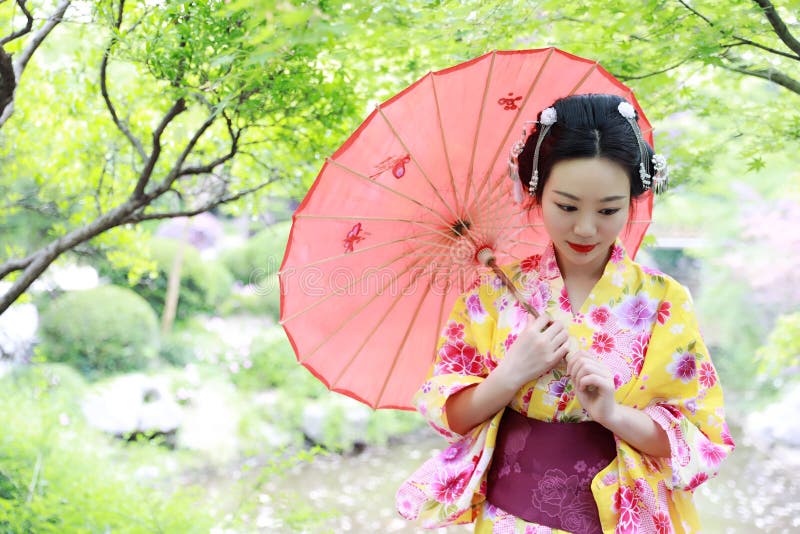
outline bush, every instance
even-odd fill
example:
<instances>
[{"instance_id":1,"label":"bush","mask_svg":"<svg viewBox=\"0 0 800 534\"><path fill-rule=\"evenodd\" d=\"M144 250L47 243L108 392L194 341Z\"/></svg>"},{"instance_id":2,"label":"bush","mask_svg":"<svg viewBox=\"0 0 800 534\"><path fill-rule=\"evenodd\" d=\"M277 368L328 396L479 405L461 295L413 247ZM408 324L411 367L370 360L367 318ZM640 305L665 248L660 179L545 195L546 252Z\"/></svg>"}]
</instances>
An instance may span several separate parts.
<instances>
[{"instance_id":1,"label":"bush","mask_svg":"<svg viewBox=\"0 0 800 534\"><path fill-rule=\"evenodd\" d=\"M223 253L221 259L236 279L243 284L252 284L260 286L262 281L277 272L281 264L288 239L292 221L284 221L270 226L256 234L243 245L228 250Z\"/></svg>"},{"instance_id":2,"label":"bush","mask_svg":"<svg viewBox=\"0 0 800 534\"><path fill-rule=\"evenodd\" d=\"M147 444L129 444L124 447L87 427L82 421L74 394L69 389L77 383L77 377L63 378L70 373L53 366L35 366L23 370L20 376L11 375L0 379L0 506L0 532L9 534L79 532L115 532L138 533L165 532L209 532L214 525L211 509L198 502L202 494L196 489L180 488L176 480L160 485L157 479L145 477L144 473L166 473L174 461L157 447ZM52 376L61 376L63 380L54 386ZM40 382L50 385L44 388L29 386Z\"/></svg>"},{"instance_id":3,"label":"bush","mask_svg":"<svg viewBox=\"0 0 800 534\"><path fill-rule=\"evenodd\" d=\"M163 313L167 290L168 278L179 249L183 246L183 258L181 266L181 281L176 317L179 322L199 313L214 313L230 294L234 278L221 261L204 260L195 247L176 240L167 238L153 238L150 243L150 251L158 270L151 276L143 276L132 288L148 302L161 318ZM113 283L120 285L128 285L128 271L114 269L104 265L101 272L109 276Z\"/></svg>"},{"instance_id":4,"label":"bush","mask_svg":"<svg viewBox=\"0 0 800 534\"><path fill-rule=\"evenodd\" d=\"M142 369L156 356L158 349L158 328L156 315L146 301L129 289L113 286L103 286L97 288L66 293L51 304L42 316L39 332L42 342L40 349L47 361L69 364L86 376L93 377Z\"/></svg>"},{"instance_id":5,"label":"bush","mask_svg":"<svg viewBox=\"0 0 800 534\"><path fill-rule=\"evenodd\" d=\"M759 375L762 380L768 380L776 391L784 391L790 388L791 384L800 382L800 311L779 317L764 346L760 347L756 353L759 364Z\"/></svg>"},{"instance_id":6,"label":"bush","mask_svg":"<svg viewBox=\"0 0 800 534\"><path fill-rule=\"evenodd\" d=\"M220 307L219 311L221 315L226 316L238 314L249 314L259 316L267 316L273 318L277 323L280 313L280 294L277 274L273 274L258 282L257 287L249 286L244 288L240 291L234 291L230 296Z\"/></svg>"},{"instance_id":7,"label":"bush","mask_svg":"<svg viewBox=\"0 0 800 534\"><path fill-rule=\"evenodd\" d=\"M274 330L259 338L254 340L249 358L249 364L230 378L240 390L255 391L279 388L295 399L317 398L327 392L325 386L297 361L295 354L288 340L280 327L276 327Z\"/></svg>"}]
</instances>

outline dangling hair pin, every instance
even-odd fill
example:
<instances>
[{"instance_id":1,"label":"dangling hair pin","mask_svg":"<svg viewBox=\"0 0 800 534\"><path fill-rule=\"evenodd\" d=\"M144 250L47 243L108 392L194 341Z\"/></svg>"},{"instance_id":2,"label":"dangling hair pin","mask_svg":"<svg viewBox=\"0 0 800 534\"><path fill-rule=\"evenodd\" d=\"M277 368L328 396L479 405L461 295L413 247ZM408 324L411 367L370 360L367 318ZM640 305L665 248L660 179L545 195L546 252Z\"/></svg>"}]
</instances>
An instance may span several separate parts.
<instances>
[{"instance_id":1,"label":"dangling hair pin","mask_svg":"<svg viewBox=\"0 0 800 534\"><path fill-rule=\"evenodd\" d=\"M528 190L530 196L535 196L538 185L539 178L538 165L540 149L544 138L553 124L557 123L557 113L555 107L548 107L543 110L541 114L541 119L539 123L541 127L535 147L533 159L532 175L529 181Z\"/></svg>"},{"instance_id":2,"label":"dangling hair pin","mask_svg":"<svg viewBox=\"0 0 800 534\"><path fill-rule=\"evenodd\" d=\"M528 137L527 126L535 124L535 121L526 121L523 125L522 136L512 147L510 152L508 164L509 168L509 176L513 183L513 190L514 200L516 204L522 203L522 187L519 174L519 156L524 149L525 143Z\"/></svg>"},{"instance_id":3,"label":"dangling hair pin","mask_svg":"<svg viewBox=\"0 0 800 534\"><path fill-rule=\"evenodd\" d=\"M646 142L644 140L636 118L636 113L634 108L630 103L623 101L618 105L618 110L623 117L628 121L632 128L637 139L641 154L639 171L640 177L644 190L649 190L652 186L655 193L659 194L666 190L668 182L668 171L666 157L660 154L654 154L651 161L655 176L650 175L645 164L648 154Z\"/></svg>"}]
</instances>

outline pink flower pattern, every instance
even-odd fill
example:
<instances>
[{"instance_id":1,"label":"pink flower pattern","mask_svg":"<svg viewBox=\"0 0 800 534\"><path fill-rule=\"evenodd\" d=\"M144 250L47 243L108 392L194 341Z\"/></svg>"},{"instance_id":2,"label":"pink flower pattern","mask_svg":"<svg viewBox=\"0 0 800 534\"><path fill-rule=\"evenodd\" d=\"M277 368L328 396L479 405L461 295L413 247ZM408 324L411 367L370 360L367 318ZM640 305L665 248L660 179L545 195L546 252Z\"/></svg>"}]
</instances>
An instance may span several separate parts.
<instances>
[{"instance_id":1,"label":"pink flower pattern","mask_svg":"<svg viewBox=\"0 0 800 534\"><path fill-rule=\"evenodd\" d=\"M678 352L673 355L673 362L666 366L667 371L673 375L676 379L680 379L682 382L687 383L695 377L697 369L695 355L688 352Z\"/></svg>"},{"instance_id":2,"label":"pink flower pattern","mask_svg":"<svg viewBox=\"0 0 800 534\"><path fill-rule=\"evenodd\" d=\"M615 345L614 338L610 334L603 332L595 332L593 335L591 350L598 354L609 354L614 349Z\"/></svg>"},{"instance_id":3,"label":"pink flower pattern","mask_svg":"<svg viewBox=\"0 0 800 534\"><path fill-rule=\"evenodd\" d=\"M589 312L589 315L591 323L596 326L602 326L606 324L610 317L610 309L606 306L600 306L598 307L592 307Z\"/></svg>"},{"instance_id":4,"label":"pink flower pattern","mask_svg":"<svg viewBox=\"0 0 800 534\"><path fill-rule=\"evenodd\" d=\"M709 362L703 362L700 367L698 377L698 379L701 385L706 388L710 388L715 385L717 381L717 377L713 365Z\"/></svg>"},{"instance_id":5,"label":"pink flower pattern","mask_svg":"<svg viewBox=\"0 0 800 534\"><path fill-rule=\"evenodd\" d=\"M699 448L703 462L709 467L714 469L718 467L726 455L726 452L719 446L706 439L700 442L698 449Z\"/></svg>"},{"instance_id":6,"label":"pink flower pattern","mask_svg":"<svg viewBox=\"0 0 800 534\"><path fill-rule=\"evenodd\" d=\"M462 340L464 337L464 333L465 325L454 321L450 321L447 326L444 334L448 339L453 340Z\"/></svg>"},{"instance_id":7,"label":"pink flower pattern","mask_svg":"<svg viewBox=\"0 0 800 534\"><path fill-rule=\"evenodd\" d=\"M479 376L483 370L482 357L473 346L465 344L463 341L447 342L442 347L439 352L439 360L434 374L453 374Z\"/></svg>"},{"instance_id":8,"label":"pink flower pattern","mask_svg":"<svg viewBox=\"0 0 800 534\"><path fill-rule=\"evenodd\" d=\"M571 312L572 308L566 288L566 286L564 286L561 291L559 298L559 305L561 310L567 312Z\"/></svg>"},{"instance_id":9,"label":"pink flower pattern","mask_svg":"<svg viewBox=\"0 0 800 534\"><path fill-rule=\"evenodd\" d=\"M671 303L667 301L662 301L658 308L657 317L658 323L662 325L666 323L669 318L671 314Z\"/></svg>"},{"instance_id":10,"label":"pink flower pattern","mask_svg":"<svg viewBox=\"0 0 800 534\"><path fill-rule=\"evenodd\" d=\"M454 502L463 492L465 486L469 480L473 465L469 466L460 470L454 469L442 469L438 480L433 483L431 488L437 501L447 504Z\"/></svg>"}]
</instances>

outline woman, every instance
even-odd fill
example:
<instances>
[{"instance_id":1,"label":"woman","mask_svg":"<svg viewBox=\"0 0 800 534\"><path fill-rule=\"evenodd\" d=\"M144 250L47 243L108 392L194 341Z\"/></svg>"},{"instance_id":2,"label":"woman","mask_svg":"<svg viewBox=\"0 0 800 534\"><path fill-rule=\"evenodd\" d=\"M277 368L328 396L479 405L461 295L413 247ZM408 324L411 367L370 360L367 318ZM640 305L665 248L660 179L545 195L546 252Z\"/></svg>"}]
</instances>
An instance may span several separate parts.
<instances>
[{"instance_id":1,"label":"woman","mask_svg":"<svg viewBox=\"0 0 800 534\"><path fill-rule=\"evenodd\" d=\"M724 419L721 387L697 326L691 299L686 289L670 277L638 265L628 257L617 236L624 231L633 199L665 181L665 163L642 138L632 105L613 95L580 95L561 99L540 114L537 128L521 149L518 173L540 213L551 242L544 252L504 268L540 317L529 316L491 274L459 298L444 329L431 374L415 397L416 407L452 445L423 465L397 492L398 511L408 519L421 518L427 528L475 521L475 532L699 532L691 491L713 475L734 445Z\"/></svg>"}]
</instances>

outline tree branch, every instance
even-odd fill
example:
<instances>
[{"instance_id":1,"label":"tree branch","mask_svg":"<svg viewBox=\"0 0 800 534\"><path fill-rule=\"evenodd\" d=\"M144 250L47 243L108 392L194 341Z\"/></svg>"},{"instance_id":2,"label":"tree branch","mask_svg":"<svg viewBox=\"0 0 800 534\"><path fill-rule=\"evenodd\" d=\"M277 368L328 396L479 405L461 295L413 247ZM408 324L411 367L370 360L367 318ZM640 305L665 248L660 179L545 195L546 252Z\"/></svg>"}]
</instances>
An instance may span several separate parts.
<instances>
[{"instance_id":1,"label":"tree branch","mask_svg":"<svg viewBox=\"0 0 800 534\"><path fill-rule=\"evenodd\" d=\"M193 150L200 138L217 119L217 115L212 113L196 132L187 144L175 162L172 169L162 182L150 192L145 195L146 198L151 199L157 198L171 188L172 184L183 175L192 174L197 173L188 173L182 168L188 156ZM155 133L154 135L154 144L155 142Z\"/></svg>"},{"instance_id":2,"label":"tree branch","mask_svg":"<svg viewBox=\"0 0 800 534\"><path fill-rule=\"evenodd\" d=\"M761 44L738 36L733 36L738 42L727 45L721 45L726 49L742 45L749 45L766 51L773 54L782 56L793 60L800 61L800 56L787 53Z\"/></svg>"},{"instance_id":3,"label":"tree branch","mask_svg":"<svg viewBox=\"0 0 800 534\"><path fill-rule=\"evenodd\" d=\"M13 69L14 73L13 82L14 86L11 93L10 99L6 105L0 111L0 126L1 128L10 117L13 112L13 105L14 93L20 81L23 72L34 52L50 33L56 25L60 23L67 8L68 8L72 0L62 0L58 6L42 27L33 34L29 41L13 64ZM0 45L0 58L5 53Z\"/></svg>"},{"instance_id":4,"label":"tree branch","mask_svg":"<svg viewBox=\"0 0 800 534\"><path fill-rule=\"evenodd\" d=\"M776 69L770 67L765 69L749 68L737 67L730 65L721 64L720 66L724 69L746 75L764 79L781 86L799 95L800 95L800 81L793 78Z\"/></svg>"},{"instance_id":5,"label":"tree branch","mask_svg":"<svg viewBox=\"0 0 800 534\"><path fill-rule=\"evenodd\" d=\"M0 39L0 47L7 43L25 35L31 31L33 26L33 16L27 8L26 5L26 0L17 0L17 4L25 15L26 19L26 23L23 28L7 36Z\"/></svg>"},{"instance_id":6,"label":"tree branch","mask_svg":"<svg viewBox=\"0 0 800 534\"><path fill-rule=\"evenodd\" d=\"M704 21L710 26L714 27L715 25L713 22L693 8L689 5L683 0L678 0L685 8Z\"/></svg>"},{"instance_id":7,"label":"tree branch","mask_svg":"<svg viewBox=\"0 0 800 534\"><path fill-rule=\"evenodd\" d=\"M616 77L623 81L644 79L650 77L665 73L678 67L688 62L690 59L684 59L674 64L659 70L641 75L635 76L624 76L616 75Z\"/></svg>"},{"instance_id":8,"label":"tree branch","mask_svg":"<svg viewBox=\"0 0 800 534\"><path fill-rule=\"evenodd\" d=\"M101 93L104 101L113 121L117 127L128 139L138 153L143 162L147 160L147 156L144 148L141 142L119 118L109 95L107 85L107 69L110 56L111 50L118 41L116 33L105 48L101 63L100 72L100 79ZM120 0L116 18L114 24L114 28L118 33L121 27L125 0Z\"/></svg>"},{"instance_id":9,"label":"tree branch","mask_svg":"<svg viewBox=\"0 0 800 534\"><path fill-rule=\"evenodd\" d=\"M14 281L8 291L0 297L0 315L28 289L28 288L60 255L78 245L110 229L123 224L128 216L143 206L142 202L129 200L116 208L102 215L88 224L69 233L55 240L24 259L7 261L0 269L0 280L12 272L16 272L22 270L22 274Z\"/></svg>"},{"instance_id":10,"label":"tree branch","mask_svg":"<svg viewBox=\"0 0 800 534\"><path fill-rule=\"evenodd\" d=\"M239 142L241 131L234 132L232 122L228 117L225 117L228 132L230 136L231 142L230 150L225 154L204 165L185 168L179 172L179 176L184 176L211 173L215 168L231 159L237 154L239 146Z\"/></svg>"},{"instance_id":11,"label":"tree branch","mask_svg":"<svg viewBox=\"0 0 800 534\"><path fill-rule=\"evenodd\" d=\"M181 217L191 217L210 210L220 205L238 200L261 189L274 182L276 179L271 180L250 188L242 190L236 193L225 196L221 196L209 201L197 208L189 210L168 212L154 213L138 213L131 216L125 223L137 223L142 221L163 219Z\"/></svg>"},{"instance_id":12,"label":"tree branch","mask_svg":"<svg viewBox=\"0 0 800 534\"><path fill-rule=\"evenodd\" d=\"M774 7L770 0L754 0L754 2L760 6L763 11L765 16L783 43L790 49L798 55L800 55L800 42L792 34Z\"/></svg>"},{"instance_id":13,"label":"tree branch","mask_svg":"<svg viewBox=\"0 0 800 534\"><path fill-rule=\"evenodd\" d=\"M145 167L141 173L131 197L133 199L141 199L145 198L145 191L161 152L161 138L167 126L181 113L186 110L186 104L184 98L179 98L167 112L156 129L153 133L153 146L150 154L147 158ZM177 165L170 174L181 168ZM154 198L162 193L158 193Z\"/></svg>"}]
</instances>

